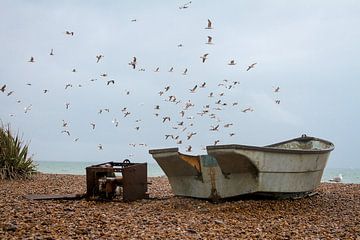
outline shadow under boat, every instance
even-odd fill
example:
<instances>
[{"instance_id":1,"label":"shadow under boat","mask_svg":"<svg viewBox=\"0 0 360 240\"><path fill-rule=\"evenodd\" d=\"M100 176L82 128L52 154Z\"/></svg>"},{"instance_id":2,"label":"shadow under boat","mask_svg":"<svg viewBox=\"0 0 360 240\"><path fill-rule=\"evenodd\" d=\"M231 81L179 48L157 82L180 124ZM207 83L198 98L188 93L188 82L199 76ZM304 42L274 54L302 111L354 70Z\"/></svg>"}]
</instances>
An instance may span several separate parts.
<instances>
[{"instance_id":1,"label":"shadow under boat","mask_svg":"<svg viewBox=\"0 0 360 240\"><path fill-rule=\"evenodd\" d=\"M233 144L213 146L207 146L207 155L192 156L180 153L178 148L156 149L149 151L167 176L173 191L175 195L215 200L253 193L271 196L304 196L308 193L311 193L320 183L322 175L331 151L334 149L334 145L330 141L304 135L300 137L262 147Z\"/></svg>"}]
</instances>

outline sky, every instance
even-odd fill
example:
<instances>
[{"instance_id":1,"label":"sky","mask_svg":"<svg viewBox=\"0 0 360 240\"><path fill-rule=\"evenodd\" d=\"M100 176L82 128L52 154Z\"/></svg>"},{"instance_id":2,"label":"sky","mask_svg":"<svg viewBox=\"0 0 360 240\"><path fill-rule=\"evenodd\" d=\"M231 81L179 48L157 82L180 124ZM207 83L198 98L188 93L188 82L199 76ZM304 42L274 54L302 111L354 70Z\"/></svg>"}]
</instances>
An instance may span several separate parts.
<instances>
[{"instance_id":1,"label":"sky","mask_svg":"<svg viewBox=\"0 0 360 240\"><path fill-rule=\"evenodd\" d=\"M178 147L181 152L189 154L206 154L205 146L215 144L237 144L262 146L298 137L305 134L334 142L335 148L328 161L327 167L360 168L357 149L360 130L359 93L360 57L360 3L356 1L264 1L190 1L129 1L12 1L0 0L0 7L0 88L6 84L5 92L0 92L0 120L22 136L25 143L29 143L34 161L78 161L101 162L128 159L135 162L155 162L147 150L161 148ZM135 70L129 64L134 56L137 60ZM213 29L206 29L209 18ZM168 101L170 96L176 96L175 102ZM212 44L207 44L208 36L212 36ZM200 57L208 53L204 64ZM227 65L233 59L237 65ZM105 56L97 62L97 55ZM254 62L254 69L246 70ZM249 107L252 111L242 112ZM28 62L32 56L35 62ZM196 133L188 140L190 133ZM210 131L218 126L218 131ZM75 33L70 36L66 31ZM52 48L54 55L49 55Z\"/></svg>"}]
</instances>

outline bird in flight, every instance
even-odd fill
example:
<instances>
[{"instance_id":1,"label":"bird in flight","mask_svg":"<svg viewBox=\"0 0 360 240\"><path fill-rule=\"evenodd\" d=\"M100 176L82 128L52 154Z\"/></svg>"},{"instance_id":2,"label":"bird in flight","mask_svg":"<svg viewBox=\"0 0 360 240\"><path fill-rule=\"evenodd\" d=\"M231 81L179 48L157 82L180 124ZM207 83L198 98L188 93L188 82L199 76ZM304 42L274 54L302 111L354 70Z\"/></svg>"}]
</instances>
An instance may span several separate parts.
<instances>
[{"instance_id":1,"label":"bird in flight","mask_svg":"<svg viewBox=\"0 0 360 240\"><path fill-rule=\"evenodd\" d=\"M43 92L45 95L49 90L48 89L44 89Z\"/></svg>"},{"instance_id":2,"label":"bird in flight","mask_svg":"<svg viewBox=\"0 0 360 240\"><path fill-rule=\"evenodd\" d=\"M253 64L249 65L246 71L248 71L253 68L254 68L257 63L251 63Z\"/></svg>"},{"instance_id":3,"label":"bird in flight","mask_svg":"<svg viewBox=\"0 0 360 240\"><path fill-rule=\"evenodd\" d=\"M159 67L158 67L153 71L155 72L159 72Z\"/></svg>"},{"instance_id":4,"label":"bird in flight","mask_svg":"<svg viewBox=\"0 0 360 240\"><path fill-rule=\"evenodd\" d=\"M218 131L219 125L219 124L215 126L211 126L210 131Z\"/></svg>"},{"instance_id":5,"label":"bird in flight","mask_svg":"<svg viewBox=\"0 0 360 240\"><path fill-rule=\"evenodd\" d=\"M69 88L67 87L72 87L72 84L66 84L65 89Z\"/></svg>"},{"instance_id":6,"label":"bird in flight","mask_svg":"<svg viewBox=\"0 0 360 240\"><path fill-rule=\"evenodd\" d=\"M280 100L275 100L276 105L277 104L280 104Z\"/></svg>"},{"instance_id":7,"label":"bird in flight","mask_svg":"<svg viewBox=\"0 0 360 240\"><path fill-rule=\"evenodd\" d=\"M90 123L90 124L92 127L92 129L95 129L96 125L95 123Z\"/></svg>"},{"instance_id":8,"label":"bird in flight","mask_svg":"<svg viewBox=\"0 0 360 240\"><path fill-rule=\"evenodd\" d=\"M100 59L104 57L104 55L100 54L96 56L97 60L97 63L99 63Z\"/></svg>"},{"instance_id":9,"label":"bird in flight","mask_svg":"<svg viewBox=\"0 0 360 240\"><path fill-rule=\"evenodd\" d=\"M114 84L116 82L113 80L109 80L108 82L107 80L107 85L111 84L110 83Z\"/></svg>"},{"instance_id":10,"label":"bird in flight","mask_svg":"<svg viewBox=\"0 0 360 240\"><path fill-rule=\"evenodd\" d=\"M105 73L104 73L99 76L106 77L107 77L107 74Z\"/></svg>"},{"instance_id":11,"label":"bird in flight","mask_svg":"<svg viewBox=\"0 0 360 240\"><path fill-rule=\"evenodd\" d=\"M4 84L0 89L1 92L5 92L6 86L6 84Z\"/></svg>"},{"instance_id":12,"label":"bird in flight","mask_svg":"<svg viewBox=\"0 0 360 240\"><path fill-rule=\"evenodd\" d=\"M207 52L205 55L204 53L204 55L199 58L201 58L203 63L204 63L207 58L208 54Z\"/></svg>"},{"instance_id":13,"label":"bird in flight","mask_svg":"<svg viewBox=\"0 0 360 240\"><path fill-rule=\"evenodd\" d=\"M136 57L133 57L133 60L128 64L131 65L133 68L134 70L136 67L137 61Z\"/></svg>"},{"instance_id":14,"label":"bird in flight","mask_svg":"<svg viewBox=\"0 0 360 240\"><path fill-rule=\"evenodd\" d=\"M231 61L227 64L230 65L236 65L235 60L229 60Z\"/></svg>"},{"instance_id":15,"label":"bird in flight","mask_svg":"<svg viewBox=\"0 0 360 240\"><path fill-rule=\"evenodd\" d=\"M28 62L34 63L35 61L33 56L31 56L30 60Z\"/></svg>"},{"instance_id":16,"label":"bird in flight","mask_svg":"<svg viewBox=\"0 0 360 240\"><path fill-rule=\"evenodd\" d=\"M69 109L70 103L65 103L66 109Z\"/></svg>"},{"instance_id":17,"label":"bird in flight","mask_svg":"<svg viewBox=\"0 0 360 240\"><path fill-rule=\"evenodd\" d=\"M11 91L7 93L7 96L9 96L15 92L13 91Z\"/></svg>"},{"instance_id":18,"label":"bird in flight","mask_svg":"<svg viewBox=\"0 0 360 240\"><path fill-rule=\"evenodd\" d=\"M216 145L221 141L219 140L215 140L214 143L214 145Z\"/></svg>"},{"instance_id":19,"label":"bird in flight","mask_svg":"<svg viewBox=\"0 0 360 240\"><path fill-rule=\"evenodd\" d=\"M189 145L186 150L186 152L191 152L192 151L192 147L193 146Z\"/></svg>"},{"instance_id":20,"label":"bird in flight","mask_svg":"<svg viewBox=\"0 0 360 240\"><path fill-rule=\"evenodd\" d=\"M196 89L197 89L197 85L196 85L191 89L189 89L191 93L195 93Z\"/></svg>"},{"instance_id":21,"label":"bird in flight","mask_svg":"<svg viewBox=\"0 0 360 240\"><path fill-rule=\"evenodd\" d=\"M66 31L65 33L66 35L70 35L73 36L74 34L74 32L72 31Z\"/></svg>"},{"instance_id":22,"label":"bird in flight","mask_svg":"<svg viewBox=\"0 0 360 240\"><path fill-rule=\"evenodd\" d=\"M171 67L168 72L173 72L173 67Z\"/></svg>"},{"instance_id":23,"label":"bird in flight","mask_svg":"<svg viewBox=\"0 0 360 240\"><path fill-rule=\"evenodd\" d=\"M103 150L103 148L102 144L98 144L98 150Z\"/></svg>"},{"instance_id":24,"label":"bird in flight","mask_svg":"<svg viewBox=\"0 0 360 240\"><path fill-rule=\"evenodd\" d=\"M189 5L193 2L189 1L190 2L186 3L179 7L179 9L185 9L189 7Z\"/></svg>"},{"instance_id":25,"label":"bird in flight","mask_svg":"<svg viewBox=\"0 0 360 240\"><path fill-rule=\"evenodd\" d=\"M207 40L206 44L213 44L212 41L212 37L210 36L206 36L208 37L208 42Z\"/></svg>"},{"instance_id":26,"label":"bird in flight","mask_svg":"<svg viewBox=\"0 0 360 240\"><path fill-rule=\"evenodd\" d=\"M280 87L279 86L275 88L274 87L274 92L279 92L280 91Z\"/></svg>"},{"instance_id":27,"label":"bird in flight","mask_svg":"<svg viewBox=\"0 0 360 240\"><path fill-rule=\"evenodd\" d=\"M53 50L52 48L49 55L53 56L54 54Z\"/></svg>"},{"instance_id":28,"label":"bird in flight","mask_svg":"<svg viewBox=\"0 0 360 240\"><path fill-rule=\"evenodd\" d=\"M69 136L70 136L70 132L67 130L62 130L61 133L65 133Z\"/></svg>"},{"instance_id":29,"label":"bird in flight","mask_svg":"<svg viewBox=\"0 0 360 240\"><path fill-rule=\"evenodd\" d=\"M188 70L187 68L186 68L183 73L183 75L186 75Z\"/></svg>"},{"instance_id":30,"label":"bird in flight","mask_svg":"<svg viewBox=\"0 0 360 240\"><path fill-rule=\"evenodd\" d=\"M31 110L32 104L30 104L30 105L24 108L25 113L26 113Z\"/></svg>"},{"instance_id":31,"label":"bird in flight","mask_svg":"<svg viewBox=\"0 0 360 240\"><path fill-rule=\"evenodd\" d=\"M193 136L197 134L196 132L191 132L191 133L187 135L187 140L190 140L192 137Z\"/></svg>"},{"instance_id":32,"label":"bird in flight","mask_svg":"<svg viewBox=\"0 0 360 240\"><path fill-rule=\"evenodd\" d=\"M167 117L163 117L163 122L162 120L163 124L166 120L170 121L171 120L170 117L166 116Z\"/></svg>"},{"instance_id":33,"label":"bird in flight","mask_svg":"<svg viewBox=\"0 0 360 240\"><path fill-rule=\"evenodd\" d=\"M241 111L245 113L248 112L253 112L254 110L253 109L249 107L249 108L244 109Z\"/></svg>"},{"instance_id":34,"label":"bird in flight","mask_svg":"<svg viewBox=\"0 0 360 240\"><path fill-rule=\"evenodd\" d=\"M206 28L204 29L213 29L212 26L212 21L211 23L210 19L208 19L208 24Z\"/></svg>"}]
</instances>

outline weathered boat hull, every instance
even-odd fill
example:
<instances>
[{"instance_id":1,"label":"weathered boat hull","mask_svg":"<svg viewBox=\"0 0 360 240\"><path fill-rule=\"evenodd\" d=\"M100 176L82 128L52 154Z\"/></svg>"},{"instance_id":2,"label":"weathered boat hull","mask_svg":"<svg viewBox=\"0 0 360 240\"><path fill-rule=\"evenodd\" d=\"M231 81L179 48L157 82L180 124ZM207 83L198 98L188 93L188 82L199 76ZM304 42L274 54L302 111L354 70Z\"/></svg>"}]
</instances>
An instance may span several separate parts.
<instances>
[{"instance_id":1,"label":"weathered boat hull","mask_svg":"<svg viewBox=\"0 0 360 240\"><path fill-rule=\"evenodd\" d=\"M217 199L237 196L250 193L285 194L311 192L320 184L321 178L330 153L335 148L332 143L321 139L303 136L303 137L263 147L259 147L240 145L231 145L209 146L207 148L208 155L192 156L186 155L179 153L177 148L152 150L150 152L168 177L170 183L173 191L176 195L203 198Z\"/></svg>"}]
</instances>

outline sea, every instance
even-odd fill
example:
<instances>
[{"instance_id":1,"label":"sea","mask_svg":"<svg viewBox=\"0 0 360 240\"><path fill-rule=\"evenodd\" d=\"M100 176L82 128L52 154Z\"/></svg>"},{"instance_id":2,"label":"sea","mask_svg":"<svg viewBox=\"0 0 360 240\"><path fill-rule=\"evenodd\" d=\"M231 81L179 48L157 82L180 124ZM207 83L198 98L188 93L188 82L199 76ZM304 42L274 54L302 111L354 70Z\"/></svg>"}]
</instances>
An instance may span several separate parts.
<instances>
[{"instance_id":1,"label":"sea","mask_svg":"<svg viewBox=\"0 0 360 240\"><path fill-rule=\"evenodd\" d=\"M100 163L89 162L85 162L55 161L36 161L38 171L43 173L58 174L86 175L85 168L92 165ZM341 174L343 178L341 183L353 183L360 184L360 169L333 168L325 168L322 178L321 182L329 182L329 180ZM149 162L151 163L147 163L148 171L148 176L151 177L164 176L165 174L157 163L153 163Z\"/></svg>"}]
</instances>

